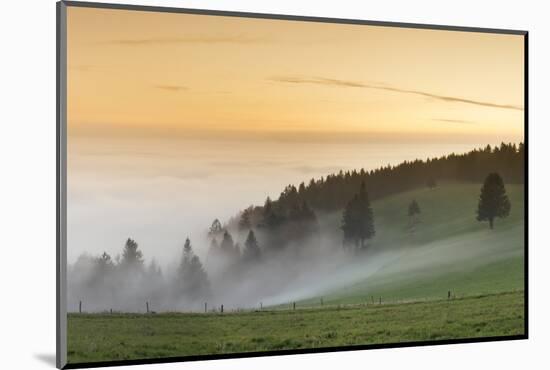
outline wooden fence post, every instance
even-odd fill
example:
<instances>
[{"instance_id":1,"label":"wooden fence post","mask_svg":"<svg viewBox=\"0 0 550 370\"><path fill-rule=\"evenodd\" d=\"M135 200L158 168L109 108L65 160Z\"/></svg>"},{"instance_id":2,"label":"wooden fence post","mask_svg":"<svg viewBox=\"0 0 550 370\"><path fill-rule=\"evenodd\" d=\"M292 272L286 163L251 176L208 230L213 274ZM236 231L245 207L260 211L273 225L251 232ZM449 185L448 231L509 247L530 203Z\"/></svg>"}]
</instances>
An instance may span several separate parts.
<instances>
[{"instance_id":1,"label":"wooden fence post","mask_svg":"<svg viewBox=\"0 0 550 370\"><path fill-rule=\"evenodd\" d=\"M224 307L222 303L221 305L221 313L225 312L224 311Z\"/></svg>"},{"instance_id":2,"label":"wooden fence post","mask_svg":"<svg viewBox=\"0 0 550 370\"><path fill-rule=\"evenodd\" d=\"M293 302L293 309L294 311L296 307L296 303L294 302Z\"/></svg>"},{"instance_id":3,"label":"wooden fence post","mask_svg":"<svg viewBox=\"0 0 550 370\"><path fill-rule=\"evenodd\" d=\"M149 303L150 302L146 301L146 313L149 313Z\"/></svg>"},{"instance_id":4,"label":"wooden fence post","mask_svg":"<svg viewBox=\"0 0 550 370\"><path fill-rule=\"evenodd\" d=\"M204 305L204 312L207 313L207 302L205 302Z\"/></svg>"},{"instance_id":5,"label":"wooden fence post","mask_svg":"<svg viewBox=\"0 0 550 370\"><path fill-rule=\"evenodd\" d=\"M449 289L448 294L448 298L447 296L448 300L451 298L451 292Z\"/></svg>"},{"instance_id":6,"label":"wooden fence post","mask_svg":"<svg viewBox=\"0 0 550 370\"><path fill-rule=\"evenodd\" d=\"M82 301L79 301L79 313L82 313Z\"/></svg>"}]
</instances>

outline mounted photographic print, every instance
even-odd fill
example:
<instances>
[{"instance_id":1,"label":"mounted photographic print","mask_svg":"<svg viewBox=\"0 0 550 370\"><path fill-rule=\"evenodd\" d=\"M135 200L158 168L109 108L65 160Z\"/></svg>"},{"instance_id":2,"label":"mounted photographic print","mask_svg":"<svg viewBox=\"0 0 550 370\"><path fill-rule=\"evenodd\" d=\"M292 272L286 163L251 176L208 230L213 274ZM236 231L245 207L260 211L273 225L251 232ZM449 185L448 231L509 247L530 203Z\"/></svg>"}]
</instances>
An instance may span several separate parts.
<instances>
[{"instance_id":1,"label":"mounted photographic print","mask_svg":"<svg viewBox=\"0 0 550 370\"><path fill-rule=\"evenodd\" d=\"M67 368L334 351L527 338L527 186L527 90L527 32L321 18L90 3L61 2L58 11L58 366Z\"/></svg>"}]
</instances>

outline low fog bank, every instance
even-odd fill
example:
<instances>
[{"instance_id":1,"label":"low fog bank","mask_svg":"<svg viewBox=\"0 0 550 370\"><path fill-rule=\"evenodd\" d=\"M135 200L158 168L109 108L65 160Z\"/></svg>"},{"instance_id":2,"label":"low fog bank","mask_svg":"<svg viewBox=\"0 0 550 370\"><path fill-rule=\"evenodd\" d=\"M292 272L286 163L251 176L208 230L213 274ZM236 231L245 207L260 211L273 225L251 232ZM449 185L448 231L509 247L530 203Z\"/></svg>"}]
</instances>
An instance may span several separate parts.
<instances>
[{"instance_id":1,"label":"low fog bank","mask_svg":"<svg viewBox=\"0 0 550 370\"><path fill-rule=\"evenodd\" d=\"M220 310L222 303L226 311L241 309L256 309L272 305L285 304L338 291L359 282L366 283L371 276L382 276L390 280L406 280L409 275L440 269L464 268L464 263L471 267L479 256L486 262L486 256L492 254L492 259L503 258L503 254L490 250L464 247L464 238L453 238L415 247L385 246L386 251L373 250L359 254L343 250L340 235L323 233L320 237L310 238L299 246L288 244L283 251L271 252L263 250L257 260L248 260L243 248L239 255L215 258L211 252L193 273L182 272L181 267L186 258L190 266L192 258L183 249L170 265L160 266L153 261L131 263L132 257L129 253L115 261L109 260L108 256L93 257L88 255L82 255L77 262L69 267L68 284L68 312L77 312L82 301L82 312L146 312L148 303L150 311L203 311L206 302L208 311ZM246 240L245 234L235 232L235 240ZM205 236L198 244L207 244L211 239ZM257 231L259 246L265 237ZM484 231L473 239L483 240Z\"/></svg>"},{"instance_id":2,"label":"low fog bank","mask_svg":"<svg viewBox=\"0 0 550 370\"><path fill-rule=\"evenodd\" d=\"M436 279L438 273L454 270L464 271L478 264L517 255L522 224L511 224L497 235L493 229L494 218L508 218L511 207L501 176L491 172L484 181L474 218L477 190L466 197L462 189L447 188L441 192L432 173L426 173L428 167L440 175L443 168L449 167L450 178L460 163L472 163L469 172L460 171L462 179L477 179L498 163L511 179L521 179L523 146L501 144L500 148L476 150L461 156L454 155L428 162L417 161L371 171L344 171L298 186L288 185L274 202L268 196L262 206L250 206L224 222L215 219L207 229L203 222L200 232L184 222L177 233L192 237L170 245L180 250L170 255L169 262L157 263L152 248L144 255L138 241L128 238L120 255L81 255L68 269L68 310L142 312L146 310L161 311L185 311L257 308L263 305L277 305L330 293L334 296L338 291L361 281L363 291L373 275L382 276L393 286L416 276ZM423 198L420 207L416 200L399 197L381 203L378 211L371 206L369 194L375 194L377 200L410 190ZM177 209L179 213L192 217L195 207ZM458 197L457 207L449 207L448 196ZM489 221L489 229L475 222ZM483 200L496 198L501 204ZM113 245L104 244L106 249L112 251ZM425 191L417 191L419 186L426 186ZM420 175L414 168L424 169ZM488 160L477 161L480 155ZM483 167L475 167L478 162L483 163ZM423 221L425 210L428 217Z\"/></svg>"},{"instance_id":3,"label":"low fog bank","mask_svg":"<svg viewBox=\"0 0 550 370\"><path fill-rule=\"evenodd\" d=\"M313 220L294 221L290 228L281 229L285 235L293 235L288 239L274 238L264 227L244 228L214 222L209 231L203 231L202 236L186 242L170 263L159 265L153 256L143 256L137 240L128 239L120 255L113 258L105 252L99 256L83 254L68 269L68 312L78 312L79 308L84 312L145 312L148 305L150 311L203 311L206 302L208 311L221 309L222 304L225 310L258 308L264 306L288 303L318 295L353 283L377 271L394 254L388 253L383 256L352 253L342 248L342 233L337 225L324 227L341 218L341 212L330 214L321 214ZM195 250L209 251L197 256Z\"/></svg>"},{"instance_id":4,"label":"low fog bank","mask_svg":"<svg viewBox=\"0 0 550 370\"><path fill-rule=\"evenodd\" d=\"M112 260L106 255L95 257L83 254L74 265L69 266L68 285L68 312L77 312L82 301L82 312L145 312L148 304L149 311L204 311L206 302L208 311L219 311L222 304L227 312L240 309L257 309L330 294L336 294L358 283L368 286L369 278L375 276L393 282L404 282L419 274L436 278L438 273L452 270L474 268L478 265L493 262L519 253L517 248L509 245L496 245L484 242L494 234L490 230L484 230L416 246L407 245L385 246L360 253L347 251L342 248L341 234L337 232L324 232L301 241L299 245L288 243L282 250L268 251L260 245L267 243L267 237L261 229L256 232L259 253L252 257L245 245L249 233L224 230L219 245L211 241L217 238L205 234L196 244L205 246L210 243L210 250L203 263L193 252L194 244L188 243L170 265L160 266L153 259L147 262L141 256L138 248L125 248L122 257ZM228 234L233 240L234 254L217 254L211 249L221 247ZM320 223L338 220L338 214L320 216ZM512 228L508 232L513 234L521 231ZM186 263L189 268L182 272L182 268ZM480 243L486 247L479 248Z\"/></svg>"},{"instance_id":5,"label":"low fog bank","mask_svg":"<svg viewBox=\"0 0 550 370\"><path fill-rule=\"evenodd\" d=\"M225 310L246 309L282 303L309 297L348 282L349 278L341 277L337 280L330 277L345 269L354 261L354 256L342 251L341 235L320 234L303 239L296 243L287 243L283 248L273 251L264 248L267 238L261 230L252 233L256 239L257 251L253 254L247 241L250 232L229 231L224 229L218 238L206 235L186 244L172 262L161 266L153 260L144 259L135 242L129 238L121 255L114 258L105 253L100 256L82 255L68 268L68 310L73 313L81 308L83 312L121 311L126 312L145 312L148 304L151 311L203 311L205 302L209 311L213 309L220 310L222 303ZM195 254L194 249L209 249L207 256L200 258ZM228 242L233 249L227 254Z\"/></svg>"}]
</instances>

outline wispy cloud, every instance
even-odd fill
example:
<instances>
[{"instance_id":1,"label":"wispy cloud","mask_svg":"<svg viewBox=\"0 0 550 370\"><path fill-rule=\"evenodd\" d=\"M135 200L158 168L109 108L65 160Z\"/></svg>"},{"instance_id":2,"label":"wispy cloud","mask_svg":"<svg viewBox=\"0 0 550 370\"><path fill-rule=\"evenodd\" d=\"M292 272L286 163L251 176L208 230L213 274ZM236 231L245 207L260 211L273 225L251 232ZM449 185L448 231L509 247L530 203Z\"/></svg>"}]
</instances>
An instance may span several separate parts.
<instances>
[{"instance_id":1,"label":"wispy cloud","mask_svg":"<svg viewBox=\"0 0 550 370\"><path fill-rule=\"evenodd\" d=\"M106 44L128 46L145 46L162 45L185 44L197 44L201 43L206 44L222 44L226 43L241 44L246 44L266 42L266 40L259 38L240 35L228 36L196 36L174 37L141 38L116 39L103 42L101 44Z\"/></svg>"},{"instance_id":2,"label":"wispy cloud","mask_svg":"<svg viewBox=\"0 0 550 370\"><path fill-rule=\"evenodd\" d=\"M435 121L451 123L464 124L477 124L477 122L473 121L466 120L452 119L438 118L434 118L431 120Z\"/></svg>"},{"instance_id":3,"label":"wispy cloud","mask_svg":"<svg viewBox=\"0 0 550 370\"><path fill-rule=\"evenodd\" d=\"M495 108L519 110L523 110L522 106L507 104L501 104L458 97L442 95L418 90L404 89L381 84L369 84L356 81L342 80L318 77L303 77L281 76L276 76L267 79L276 82L298 84L313 84L329 86L344 87L361 88L381 90L427 97L438 100L448 102L455 102L475 105Z\"/></svg>"},{"instance_id":4,"label":"wispy cloud","mask_svg":"<svg viewBox=\"0 0 550 370\"><path fill-rule=\"evenodd\" d=\"M181 85L154 85L154 88L160 89L166 91L172 92L176 92L188 90L189 89L185 86Z\"/></svg>"}]
</instances>

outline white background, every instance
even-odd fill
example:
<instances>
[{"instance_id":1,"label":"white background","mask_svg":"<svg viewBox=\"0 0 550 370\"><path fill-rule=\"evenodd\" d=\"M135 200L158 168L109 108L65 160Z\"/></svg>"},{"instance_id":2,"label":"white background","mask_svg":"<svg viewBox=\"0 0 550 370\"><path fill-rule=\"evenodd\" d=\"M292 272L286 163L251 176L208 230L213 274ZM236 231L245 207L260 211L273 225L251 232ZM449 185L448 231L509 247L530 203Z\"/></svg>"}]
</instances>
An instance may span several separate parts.
<instances>
[{"instance_id":1,"label":"white background","mask_svg":"<svg viewBox=\"0 0 550 370\"><path fill-rule=\"evenodd\" d=\"M3 2L0 25L1 44L0 115L0 191L0 368L53 368L55 355L55 67L55 0L12 0ZM530 31L529 95L530 101L529 141L530 169L529 204L530 268L529 341L519 341L335 353L141 366L135 369L258 369L300 368L329 369L356 368L391 369L401 367L409 369L520 368L548 368L548 350L550 346L550 292L548 288L550 247L546 230L549 209L547 147L550 120L548 116L549 48L550 44L548 14L545 1L437 1L329 1L280 0L264 1L245 0L205 1L126 1L124 3L285 14L498 28L526 29Z\"/></svg>"}]
</instances>

